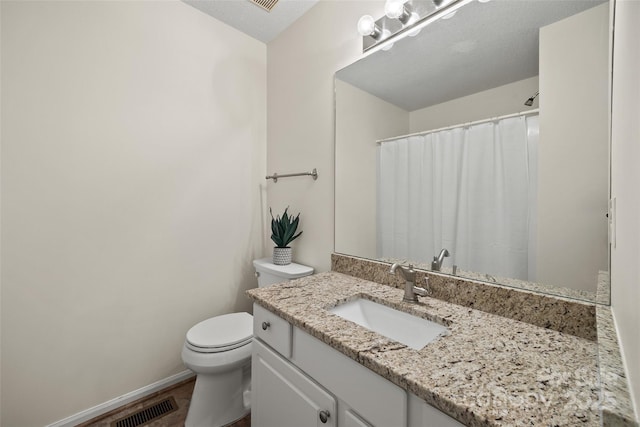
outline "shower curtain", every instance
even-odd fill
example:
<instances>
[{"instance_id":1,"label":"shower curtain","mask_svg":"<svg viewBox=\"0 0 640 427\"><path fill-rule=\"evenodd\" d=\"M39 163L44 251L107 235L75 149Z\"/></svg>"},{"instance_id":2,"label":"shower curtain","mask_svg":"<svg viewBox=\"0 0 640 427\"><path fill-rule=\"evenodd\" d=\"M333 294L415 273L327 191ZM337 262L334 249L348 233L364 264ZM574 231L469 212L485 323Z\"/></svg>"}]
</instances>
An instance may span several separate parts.
<instances>
[{"instance_id":1,"label":"shower curtain","mask_svg":"<svg viewBox=\"0 0 640 427\"><path fill-rule=\"evenodd\" d=\"M377 218L377 249L379 257L389 259L403 259L428 263L445 247L451 253L443 265L448 268L454 264L463 270L534 281L535 264L538 116L519 116L502 120L446 130L384 142L378 147Z\"/></svg>"}]
</instances>

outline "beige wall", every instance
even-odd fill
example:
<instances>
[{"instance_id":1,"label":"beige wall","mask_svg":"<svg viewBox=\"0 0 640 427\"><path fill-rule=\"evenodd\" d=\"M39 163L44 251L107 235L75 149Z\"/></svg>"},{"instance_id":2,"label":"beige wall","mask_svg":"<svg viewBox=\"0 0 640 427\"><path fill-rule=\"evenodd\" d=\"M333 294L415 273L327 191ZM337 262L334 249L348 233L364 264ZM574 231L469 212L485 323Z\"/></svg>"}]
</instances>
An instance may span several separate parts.
<instances>
[{"instance_id":1,"label":"beige wall","mask_svg":"<svg viewBox=\"0 0 640 427\"><path fill-rule=\"evenodd\" d=\"M409 127L409 112L395 106L351 85L336 79L336 162L335 179L337 184L335 190L335 248L336 252L376 259L376 210L377 145L375 141L408 133Z\"/></svg>"},{"instance_id":2,"label":"beige wall","mask_svg":"<svg viewBox=\"0 0 640 427\"><path fill-rule=\"evenodd\" d=\"M608 194L608 107L609 31L608 4L604 4L540 29L540 135L539 160L537 278L538 282L594 291L597 283L598 270L608 270L607 204Z\"/></svg>"},{"instance_id":3,"label":"beige wall","mask_svg":"<svg viewBox=\"0 0 640 427\"><path fill-rule=\"evenodd\" d=\"M640 412L640 341L640 312L637 307L640 300L640 193L637 186L640 181L640 120L640 52L637 47L640 36L640 2L628 0L617 0L615 12L615 26L613 78L612 131L612 195L616 200L616 244L611 254L612 307L633 393L637 417Z\"/></svg>"},{"instance_id":4,"label":"beige wall","mask_svg":"<svg viewBox=\"0 0 640 427\"><path fill-rule=\"evenodd\" d=\"M343 1L321 0L317 5L268 45L268 132L267 171L281 173L308 171L316 167L320 176L316 182L307 177L286 179L267 183L268 204L278 211L289 205L293 212L301 212L301 224L304 234L294 242L294 260L313 267L318 271L330 270L330 255L334 248L334 91L333 75L336 71L361 57L361 39L355 28L358 20L365 12L379 17L384 11L384 1ZM271 254L272 242L266 242L265 253Z\"/></svg>"},{"instance_id":5,"label":"beige wall","mask_svg":"<svg viewBox=\"0 0 640 427\"><path fill-rule=\"evenodd\" d=\"M413 133L445 127L528 110L537 107L537 97L532 107L525 106L524 102L538 90L538 76L498 87L411 112L410 117L410 132Z\"/></svg>"},{"instance_id":6,"label":"beige wall","mask_svg":"<svg viewBox=\"0 0 640 427\"><path fill-rule=\"evenodd\" d=\"M264 182L266 151L266 46L181 2L2 2L2 425L26 427L45 425L182 371L180 353L187 328L210 316L251 307L242 291L255 285L250 261L262 253L261 186Z\"/></svg>"}]
</instances>

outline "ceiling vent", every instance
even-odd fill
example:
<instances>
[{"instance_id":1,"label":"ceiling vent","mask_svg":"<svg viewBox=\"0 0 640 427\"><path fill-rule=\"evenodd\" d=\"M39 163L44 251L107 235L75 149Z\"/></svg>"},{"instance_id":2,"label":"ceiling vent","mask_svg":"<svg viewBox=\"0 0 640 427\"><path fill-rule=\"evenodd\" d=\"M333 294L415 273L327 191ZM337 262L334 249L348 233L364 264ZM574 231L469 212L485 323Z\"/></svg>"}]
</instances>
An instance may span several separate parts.
<instances>
[{"instance_id":1,"label":"ceiling vent","mask_svg":"<svg viewBox=\"0 0 640 427\"><path fill-rule=\"evenodd\" d=\"M273 9L273 7L277 4L278 0L248 0L252 3L260 7L269 12Z\"/></svg>"}]
</instances>

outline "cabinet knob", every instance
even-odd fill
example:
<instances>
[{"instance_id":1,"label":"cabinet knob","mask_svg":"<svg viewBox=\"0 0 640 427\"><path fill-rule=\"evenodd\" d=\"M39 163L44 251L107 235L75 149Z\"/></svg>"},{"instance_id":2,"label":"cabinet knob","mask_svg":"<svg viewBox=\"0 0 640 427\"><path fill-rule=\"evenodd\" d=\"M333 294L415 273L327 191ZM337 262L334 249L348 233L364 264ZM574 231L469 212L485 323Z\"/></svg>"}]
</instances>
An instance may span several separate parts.
<instances>
[{"instance_id":1,"label":"cabinet knob","mask_svg":"<svg viewBox=\"0 0 640 427\"><path fill-rule=\"evenodd\" d=\"M266 331L270 326L270 323L266 321L265 321L263 322L262 323L262 329Z\"/></svg>"},{"instance_id":2,"label":"cabinet knob","mask_svg":"<svg viewBox=\"0 0 640 427\"><path fill-rule=\"evenodd\" d=\"M330 417L330 412L325 410L319 412L319 418L322 423L327 423L327 422Z\"/></svg>"}]
</instances>

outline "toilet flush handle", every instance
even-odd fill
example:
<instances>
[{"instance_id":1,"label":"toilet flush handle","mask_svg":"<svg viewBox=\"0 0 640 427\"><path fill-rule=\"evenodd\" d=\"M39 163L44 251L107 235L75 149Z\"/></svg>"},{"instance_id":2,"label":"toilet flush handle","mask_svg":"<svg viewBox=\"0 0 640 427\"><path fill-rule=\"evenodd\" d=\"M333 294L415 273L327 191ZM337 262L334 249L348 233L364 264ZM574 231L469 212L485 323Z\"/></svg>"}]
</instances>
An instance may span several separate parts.
<instances>
[{"instance_id":1,"label":"toilet flush handle","mask_svg":"<svg viewBox=\"0 0 640 427\"><path fill-rule=\"evenodd\" d=\"M262 323L262 329L266 331L270 326L270 322L265 321L263 322Z\"/></svg>"}]
</instances>

